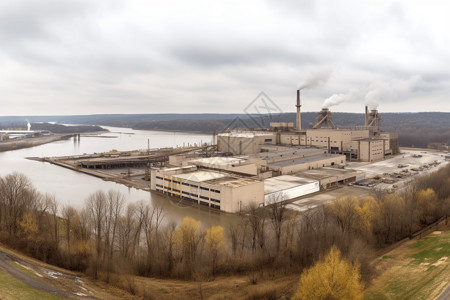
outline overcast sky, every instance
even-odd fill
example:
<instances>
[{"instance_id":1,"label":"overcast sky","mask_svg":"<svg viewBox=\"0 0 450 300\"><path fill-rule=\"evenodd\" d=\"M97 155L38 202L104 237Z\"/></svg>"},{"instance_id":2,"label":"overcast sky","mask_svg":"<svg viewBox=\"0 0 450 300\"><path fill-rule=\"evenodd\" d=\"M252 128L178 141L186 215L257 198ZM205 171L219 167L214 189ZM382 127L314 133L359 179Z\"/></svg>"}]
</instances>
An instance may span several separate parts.
<instances>
[{"instance_id":1,"label":"overcast sky","mask_svg":"<svg viewBox=\"0 0 450 300\"><path fill-rule=\"evenodd\" d=\"M0 115L34 115L120 113L239 113L263 90L283 112L294 112L297 87L311 79L319 79L314 86L302 90L302 111L316 111L328 105L333 111L362 112L366 103L384 112L450 111L448 96L450 91L450 4L446 1L303 1L296 0L260 1L239 1L59 0L0 0Z\"/></svg>"}]
</instances>

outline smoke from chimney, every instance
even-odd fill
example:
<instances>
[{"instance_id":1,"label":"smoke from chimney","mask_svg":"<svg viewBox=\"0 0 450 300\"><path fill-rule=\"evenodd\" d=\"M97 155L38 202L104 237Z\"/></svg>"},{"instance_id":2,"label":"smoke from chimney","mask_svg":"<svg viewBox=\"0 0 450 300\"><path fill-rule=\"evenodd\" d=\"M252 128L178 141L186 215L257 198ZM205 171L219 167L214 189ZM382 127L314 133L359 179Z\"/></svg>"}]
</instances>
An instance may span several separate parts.
<instances>
[{"instance_id":1,"label":"smoke from chimney","mask_svg":"<svg viewBox=\"0 0 450 300\"><path fill-rule=\"evenodd\" d=\"M355 89L350 89L347 93L343 94L335 94L325 100L322 106L324 108L329 108L333 106L337 105L341 103L350 101L355 100L360 96L360 94L359 90Z\"/></svg>"},{"instance_id":2,"label":"smoke from chimney","mask_svg":"<svg viewBox=\"0 0 450 300\"><path fill-rule=\"evenodd\" d=\"M29 132L31 128L31 125L28 119L26 119L27 123L27 128Z\"/></svg>"},{"instance_id":3,"label":"smoke from chimney","mask_svg":"<svg viewBox=\"0 0 450 300\"><path fill-rule=\"evenodd\" d=\"M324 84L328 79L330 75L330 71L328 70L322 70L311 74L310 75L306 80L299 84L297 89L299 90L304 89L311 88Z\"/></svg>"},{"instance_id":4,"label":"smoke from chimney","mask_svg":"<svg viewBox=\"0 0 450 300\"><path fill-rule=\"evenodd\" d=\"M376 110L380 102L384 100L393 101L403 97L412 92L415 87L420 83L422 79L419 75L415 75L410 77L406 79L392 80L386 83L377 82L372 84L370 89L365 98L365 104L369 106L371 110Z\"/></svg>"}]
</instances>

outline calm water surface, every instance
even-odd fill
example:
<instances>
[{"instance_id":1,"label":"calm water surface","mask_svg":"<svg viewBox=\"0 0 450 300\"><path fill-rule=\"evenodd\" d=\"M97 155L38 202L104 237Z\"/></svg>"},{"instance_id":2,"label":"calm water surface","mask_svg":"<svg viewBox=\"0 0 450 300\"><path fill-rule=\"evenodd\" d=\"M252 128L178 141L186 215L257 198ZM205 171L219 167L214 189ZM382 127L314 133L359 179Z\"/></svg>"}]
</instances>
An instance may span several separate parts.
<instances>
[{"instance_id":1,"label":"calm water surface","mask_svg":"<svg viewBox=\"0 0 450 300\"><path fill-rule=\"evenodd\" d=\"M213 137L209 135L137 130L113 127L104 127L111 132L100 135L103 137L88 137L82 136L79 142L73 139L66 140L24 149L5 152L0 152L0 177L15 171L20 172L28 176L37 190L43 193L48 193L55 196L61 207L69 204L77 208L83 207L86 197L100 189L106 191L111 189L118 190L124 194L128 203L140 200L148 201L153 204L163 205L166 213L166 221L181 221L184 216L190 216L201 221L205 226L216 225L226 226L233 218L229 216L201 210L195 207L185 207L162 197L151 193L111 182L104 181L98 178L46 163L27 160L26 157L41 157L75 155L86 153L105 152L115 149L121 151L141 149L146 149L150 138L150 148L158 148L170 146L179 146L204 142L210 143Z\"/></svg>"}]
</instances>

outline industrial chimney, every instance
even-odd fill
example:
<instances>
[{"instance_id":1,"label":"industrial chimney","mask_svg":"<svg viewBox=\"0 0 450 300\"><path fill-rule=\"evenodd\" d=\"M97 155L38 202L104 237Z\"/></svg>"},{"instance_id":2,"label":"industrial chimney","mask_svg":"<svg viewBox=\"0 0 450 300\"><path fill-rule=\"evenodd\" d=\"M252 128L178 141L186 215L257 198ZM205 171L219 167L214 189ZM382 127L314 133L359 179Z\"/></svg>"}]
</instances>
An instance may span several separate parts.
<instances>
[{"instance_id":1,"label":"industrial chimney","mask_svg":"<svg viewBox=\"0 0 450 300\"><path fill-rule=\"evenodd\" d=\"M365 121L364 126L367 126L368 124L368 107L366 104L365 109Z\"/></svg>"},{"instance_id":2,"label":"industrial chimney","mask_svg":"<svg viewBox=\"0 0 450 300\"><path fill-rule=\"evenodd\" d=\"M322 109L319 113L317 118L317 122L313 127L313 129L322 128L335 128L335 125L332 120L332 114L329 110L328 108L322 108Z\"/></svg>"},{"instance_id":3,"label":"industrial chimney","mask_svg":"<svg viewBox=\"0 0 450 300\"><path fill-rule=\"evenodd\" d=\"M297 102L296 106L297 110L296 121L296 130L299 131L301 130L301 121L300 106L301 108L300 101L300 90L297 90Z\"/></svg>"}]
</instances>

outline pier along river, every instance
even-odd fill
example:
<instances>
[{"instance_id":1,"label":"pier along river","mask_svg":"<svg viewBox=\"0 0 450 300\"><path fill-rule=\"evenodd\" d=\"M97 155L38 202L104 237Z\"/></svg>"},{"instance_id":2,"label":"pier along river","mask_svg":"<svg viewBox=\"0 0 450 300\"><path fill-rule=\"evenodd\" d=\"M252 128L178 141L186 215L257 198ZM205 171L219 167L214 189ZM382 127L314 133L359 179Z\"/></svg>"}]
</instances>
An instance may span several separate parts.
<instances>
[{"instance_id":1,"label":"pier along river","mask_svg":"<svg viewBox=\"0 0 450 300\"><path fill-rule=\"evenodd\" d=\"M51 164L25 159L29 157L41 157L64 156L107 152L113 149L120 151L146 149L150 138L150 148L158 148L180 146L204 142L211 143L212 135L193 134L188 133L136 130L124 128L101 126L110 131L99 135L89 136L82 135L80 141L72 138L34 147L4 152L0 152L0 177L13 172L19 172L28 176L34 186L40 193L54 195L59 204L60 209L65 205L71 205L78 209L82 208L87 198L98 190L107 191L111 189L120 191L125 197L126 204L140 200L148 201L153 205L164 206L166 222L171 221L180 222L186 215L201 221L205 226L218 225L226 226L233 217L215 212L179 204L175 201L171 201L161 196L112 182L105 181L101 179Z\"/></svg>"}]
</instances>

